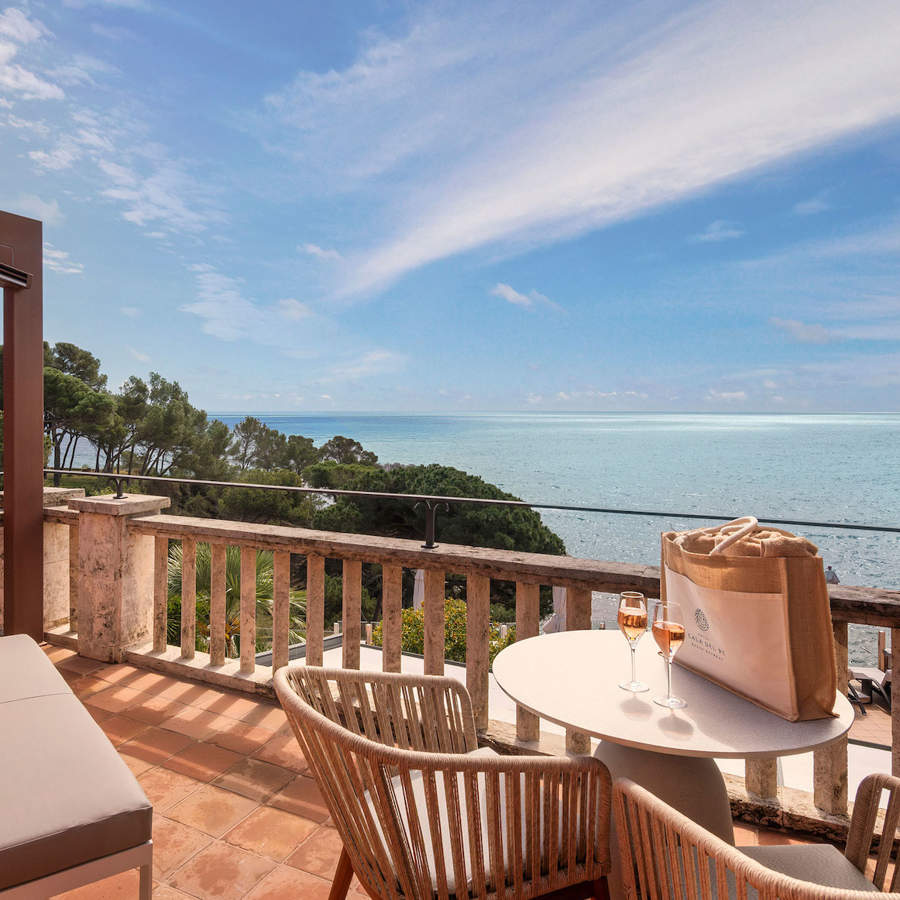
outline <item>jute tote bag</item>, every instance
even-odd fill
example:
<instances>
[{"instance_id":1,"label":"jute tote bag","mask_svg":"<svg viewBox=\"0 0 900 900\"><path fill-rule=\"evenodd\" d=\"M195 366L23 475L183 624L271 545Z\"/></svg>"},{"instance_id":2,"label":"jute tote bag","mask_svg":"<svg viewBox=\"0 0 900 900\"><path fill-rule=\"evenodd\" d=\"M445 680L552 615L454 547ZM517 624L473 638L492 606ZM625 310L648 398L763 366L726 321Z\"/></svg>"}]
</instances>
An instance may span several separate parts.
<instances>
[{"instance_id":1,"label":"jute tote bag","mask_svg":"<svg viewBox=\"0 0 900 900\"><path fill-rule=\"evenodd\" d=\"M662 533L661 598L679 602L685 619L686 638L674 661L792 722L833 716L837 680L830 609L822 561L815 546L789 532L759 526L755 518L746 517L717 528Z\"/></svg>"}]
</instances>

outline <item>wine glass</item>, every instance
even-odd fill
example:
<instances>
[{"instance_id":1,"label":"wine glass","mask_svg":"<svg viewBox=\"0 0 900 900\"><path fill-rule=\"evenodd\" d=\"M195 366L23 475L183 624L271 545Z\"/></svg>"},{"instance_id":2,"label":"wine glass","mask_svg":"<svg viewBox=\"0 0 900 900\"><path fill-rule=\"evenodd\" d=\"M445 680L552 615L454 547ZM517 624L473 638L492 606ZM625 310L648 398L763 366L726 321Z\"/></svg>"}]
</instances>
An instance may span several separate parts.
<instances>
[{"instance_id":1,"label":"wine glass","mask_svg":"<svg viewBox=\"0 0 900 900\"><path fill-rule=\"evenodd\" d=\"M647 685L637 680L636 675L636 647L639 640L646 631L648 620L646 602L642 593L634 591L626 591L621 594L617 618L618 625L629 645L631 652L631 681L618 684L621 689L635 693L645 692L649 689Z\"/></svg>"},{"instance_id":2,"label":"wine glass","mask_svg":"<svg viewBox=\"0 0 900 900\"><path fill-rule=\"evenodd\" d=\"M652 629L654 637L666 662L667 682L667 696L654 698L654 702L670 709L684 708L687 704L685 700L672 695L671 686L671 671L672 661L676 653L683 643L685 638L685 630L683 613L679 604L673 601L661 601L655 608Z\"/></svg>"}]
</instances>

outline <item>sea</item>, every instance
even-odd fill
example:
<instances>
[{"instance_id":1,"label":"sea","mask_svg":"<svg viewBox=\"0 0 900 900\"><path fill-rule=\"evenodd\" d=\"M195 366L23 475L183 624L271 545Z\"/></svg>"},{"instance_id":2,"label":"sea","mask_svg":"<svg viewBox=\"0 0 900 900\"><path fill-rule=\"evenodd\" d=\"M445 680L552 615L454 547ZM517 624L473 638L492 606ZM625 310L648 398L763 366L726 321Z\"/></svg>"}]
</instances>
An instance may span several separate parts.
<instances>
[{"instance_id":1,"label":"sea","mask_svg":"<svg viewBox=\"0 0 900 900\"><path fill-rule=\"evenodd\" d=\"M318 414L253 414L267 425L288 434L303 434L319 444L336 434L354 438L386 463L449 465L478 475L527 502L652 511L656 516L540 510L541 519L563 539L570 555L605 560L659 564L661 531L715 524L680 517L686 513L734 517L753 514L762 522L775 518L891 526L900 526L900 414L781 415L777 414L547 413L397 414L350 413ZM824 560L845 584L900 588L900 535L805 526L790 527L817 544ZM876 638L874 628L851 625L851 662L874 665ZM615 598L594 595L594 624L615 622ZM233 427L244 414L210 414Z\"/></svg>"}]
</instances>

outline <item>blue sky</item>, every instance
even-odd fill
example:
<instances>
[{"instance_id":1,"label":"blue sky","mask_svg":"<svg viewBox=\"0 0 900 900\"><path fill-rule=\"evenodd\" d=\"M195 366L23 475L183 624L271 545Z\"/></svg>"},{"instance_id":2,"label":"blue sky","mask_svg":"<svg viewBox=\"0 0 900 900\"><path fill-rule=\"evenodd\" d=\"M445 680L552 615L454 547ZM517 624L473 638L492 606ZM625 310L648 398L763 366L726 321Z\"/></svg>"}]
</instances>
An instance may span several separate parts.
<instances>
[{"instance_id":1,"label":"blue sky","mask_svg":"<svg viewBox=\"0 0 900 900\"><path fill-rule=\"evenodd\" d=\"M153 369L181 382L196 403L211 411L398 410L900 410L900 6L895 2L602 3L598 2L311 3L143 0L32 0L0 11L0 206L45 220L45 331L48 339L74 341L99 355L113 385Z\"/></svg>"}]
</instances>

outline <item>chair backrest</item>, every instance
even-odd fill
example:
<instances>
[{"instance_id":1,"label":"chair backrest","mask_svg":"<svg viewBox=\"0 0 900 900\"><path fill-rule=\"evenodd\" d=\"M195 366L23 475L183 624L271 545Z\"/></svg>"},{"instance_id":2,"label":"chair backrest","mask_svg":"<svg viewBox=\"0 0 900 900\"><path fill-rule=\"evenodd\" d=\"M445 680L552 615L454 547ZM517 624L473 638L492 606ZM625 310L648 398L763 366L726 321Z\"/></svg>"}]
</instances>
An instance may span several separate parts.
<instances>
[{"instance_id":1,"label":"chair backrest","mask_svg":"<svg viewBox=\"0 0 900 900\"><path fill-rule=\"evenodd\" d=\"M767 868L695 823L643 788L626 779L616 779L613 796L614 812L626 896L648 898L684 897L693 900L723 900L730 897L757 897L761 900L860 900L873 896L871 892L831 888L795 879ZM900 894L881 895L900 900Z\"/></svg>"},{"instance_id":2,"label":"chair backrest","mask_svg":"<svg viewBox=\"0 0 900 900\"><path fill-rule=\"evenodd\" d=\"M375 898L530 898L571 883L601 878L609 869L610 776L598 760L473 754L477 744L468 693L451 679L299 666L279 669L275 676L276 691L325 800L360 883Z\"/></svg>"}]
</instances>

